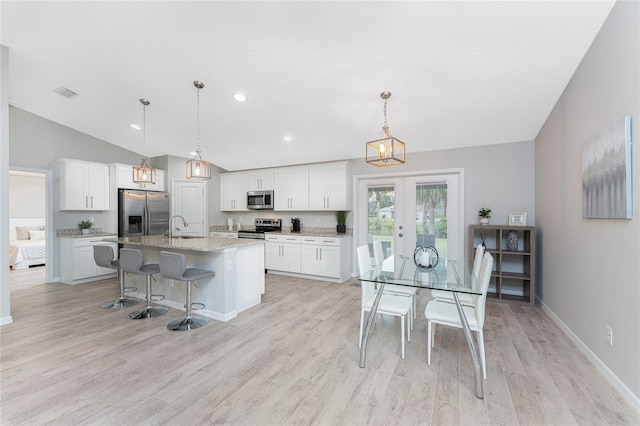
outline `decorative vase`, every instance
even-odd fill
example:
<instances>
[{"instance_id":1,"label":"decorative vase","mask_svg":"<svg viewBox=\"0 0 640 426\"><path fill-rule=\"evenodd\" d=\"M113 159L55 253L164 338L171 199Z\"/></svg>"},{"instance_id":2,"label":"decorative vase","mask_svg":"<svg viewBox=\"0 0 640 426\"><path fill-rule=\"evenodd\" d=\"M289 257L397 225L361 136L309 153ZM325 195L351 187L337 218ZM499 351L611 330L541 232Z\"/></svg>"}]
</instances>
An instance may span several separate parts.
<instances>
[{"instance_id":1,"label":"decorative vase","mask_svg":"<svg viewBox=\"0 0 640 426\"><path fill-rule=\"evenodd\" d=\"M517 232L515 230L511 230L508 234L507 239L507 249L510 251L517 251L518 247L518 241L519 237Z\"/></svg>"},{"instance_id":2,"label":"decorative vase","mask_svg":"<svg viewBox=\"0 0 640 426\"><path fill-rule=\"evenodd\" d=\"M337 227L337 233L342 234L346 233L346 225L347 224L343 225L338 224Z\"/></svg>"},{"instance_id":3,"label":"decorative vase","mask_svg":"<svg viewBox=\"0 0 640 426\"><path fill-rule=\"evenodd\" d=\"M485 225L489 224L490 221L489 218L481 217L479 219L481 225Z\"/></svg>"}]
</instances>

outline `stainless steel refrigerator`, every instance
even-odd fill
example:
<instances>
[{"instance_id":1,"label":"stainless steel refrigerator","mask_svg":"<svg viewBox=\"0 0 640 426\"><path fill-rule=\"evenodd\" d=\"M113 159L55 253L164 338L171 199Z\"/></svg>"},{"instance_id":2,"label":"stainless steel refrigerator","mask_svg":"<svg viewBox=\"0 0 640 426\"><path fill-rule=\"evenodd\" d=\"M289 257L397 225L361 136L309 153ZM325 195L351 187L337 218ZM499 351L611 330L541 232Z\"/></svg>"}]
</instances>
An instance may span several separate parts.
<instances>
[{"instance_id":1,"label":"stainless steel refrigerator","mask_svg":"<svg viewBox=\"0 0 640 426\"><path fill-rule=\"evenodd\" d=\"M119 237L154 235L160 235L168 232L168 224L170 217L170 209L169 194L165 192L147 191L139 190L119 189L118 198L118 231Z\"/></svg>"}]
</instances>

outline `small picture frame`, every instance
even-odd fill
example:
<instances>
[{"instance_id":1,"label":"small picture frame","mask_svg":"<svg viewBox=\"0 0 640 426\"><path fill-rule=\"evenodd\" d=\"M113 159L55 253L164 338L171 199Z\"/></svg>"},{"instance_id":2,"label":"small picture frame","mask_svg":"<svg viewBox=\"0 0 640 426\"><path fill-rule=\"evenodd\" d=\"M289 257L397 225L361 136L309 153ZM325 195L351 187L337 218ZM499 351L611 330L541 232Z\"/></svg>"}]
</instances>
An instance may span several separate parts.
<instances>
[{"instance_id":1,"label":"small picture frame","mask_svg":"<svg viewBox=\"0 0 640 426\"><path fill-rule=\"evenodd\" d=\"M526 226L526 219L527 213L525 212L511 212L509 215L509 226Z\"/></svg>"}]
</instances>

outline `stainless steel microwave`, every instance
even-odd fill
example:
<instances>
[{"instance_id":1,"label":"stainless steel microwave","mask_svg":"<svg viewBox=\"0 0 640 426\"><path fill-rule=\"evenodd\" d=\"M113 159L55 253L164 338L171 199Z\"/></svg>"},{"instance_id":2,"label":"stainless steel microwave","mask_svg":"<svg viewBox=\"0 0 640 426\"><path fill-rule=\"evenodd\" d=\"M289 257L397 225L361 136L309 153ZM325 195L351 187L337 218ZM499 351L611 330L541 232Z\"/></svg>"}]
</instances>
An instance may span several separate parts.
<instances>
[{"instance_id":1,"label":"stainless steel microwave","mask_svg":"<svg viewBox=\"0 0 640 426\"><path fill-rule=\"evenodd\" d=\"M267 191L249 191L247 194L247 209L260 210L273 209L274 207L273 190Z\"/></svg>"}]
</instances>

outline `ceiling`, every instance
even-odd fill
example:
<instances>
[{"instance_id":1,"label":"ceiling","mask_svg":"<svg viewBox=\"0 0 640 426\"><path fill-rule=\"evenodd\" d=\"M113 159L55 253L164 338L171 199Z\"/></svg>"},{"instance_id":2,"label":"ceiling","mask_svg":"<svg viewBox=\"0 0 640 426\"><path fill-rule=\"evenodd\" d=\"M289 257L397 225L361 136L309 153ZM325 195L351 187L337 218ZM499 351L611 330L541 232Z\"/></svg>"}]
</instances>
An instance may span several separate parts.
<instances>
[{"instance_id":1,"label":"ceiling","mask_svg":"<svg viewBox=\"0 0 640 426\"><path fill-rule=\"evenodd\" d=\"M407 143L406 153L533 140L613 7L613 1L477 1L373 2L364 1L154 2L59 2L1 1L1 43L10 49L10 103L14 106L149 157L168 154L187 158L197 148L195 79L206 83L200 94L200 143L205 159L225 169L234 170L364 157L365 141L380 138L384 118L381 91L389 90L388 121L391 134ZM146 144L141 131L132 129L130 123L142 123L141 98L148 98ZM62 86L79 94L70 100L53 91ZM232 98L235 92L245 93L248 101L241 103Z\"/></svg>"}]
</instances>

